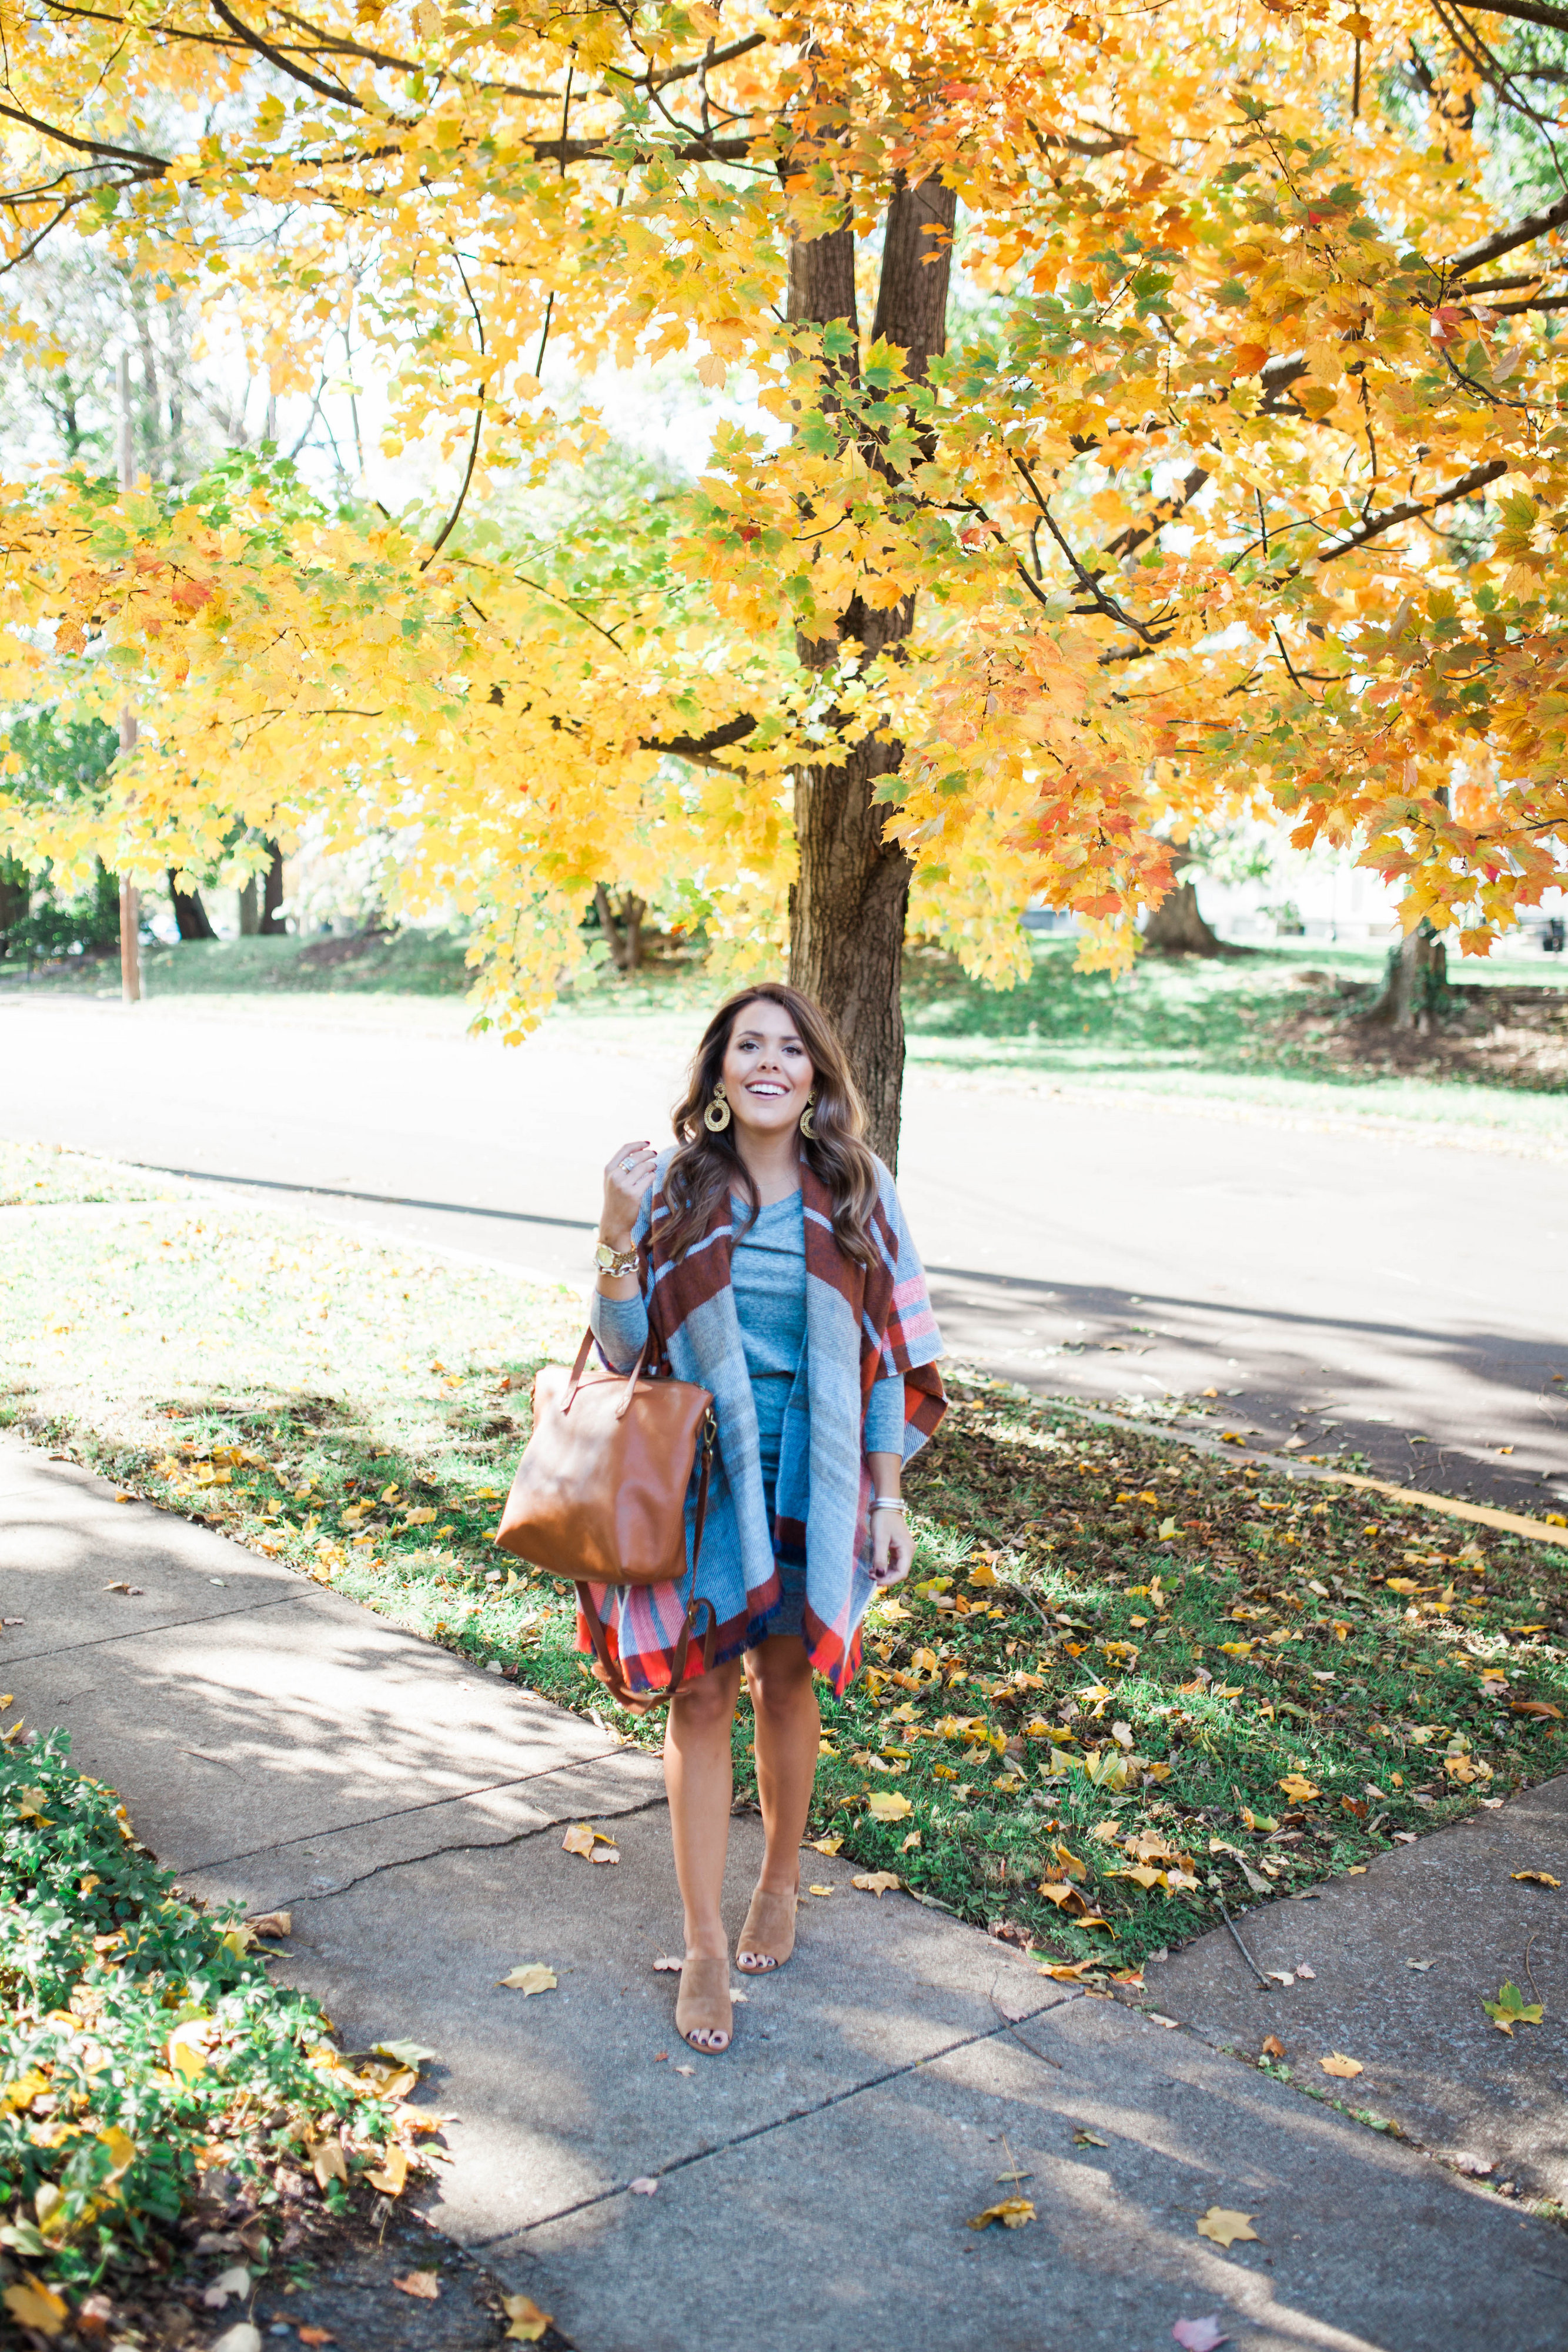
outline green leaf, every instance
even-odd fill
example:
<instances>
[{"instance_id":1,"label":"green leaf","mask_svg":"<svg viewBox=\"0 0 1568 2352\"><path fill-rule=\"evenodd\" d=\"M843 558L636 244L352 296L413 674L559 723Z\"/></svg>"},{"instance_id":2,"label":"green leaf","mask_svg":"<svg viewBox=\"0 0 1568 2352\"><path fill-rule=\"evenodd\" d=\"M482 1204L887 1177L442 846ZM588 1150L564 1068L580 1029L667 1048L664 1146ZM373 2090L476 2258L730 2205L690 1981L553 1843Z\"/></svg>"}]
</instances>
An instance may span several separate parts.
<instances>
[{"instance_id":1,"label":"green leaf","mask_svg":"<svg viewBox=\"0 0 1568 2352\"><path fill-rule=\"evenodd\" d=\"M1500 2031L1511 2035L1516 2023L1539 2023L1542 2021L1543 2011L1541 2003L1526 2003L1520 1988L1510 1980L1500 1985L1496 2002L1482 2000L1483 2009Z\"/></svg>"},{"instance_id":2,"label":"green leaf","mask_svg":"<svg viewBox=\"0 0 1568 2352\"><path fill-rule=\"evenodd\" d=\"M385 2041L375 2045L376 2053L386 2056L406 2066L416 2068L423 2063L436 2058L437 2053L413 2041Z\"/></svg>"}]
</instances>

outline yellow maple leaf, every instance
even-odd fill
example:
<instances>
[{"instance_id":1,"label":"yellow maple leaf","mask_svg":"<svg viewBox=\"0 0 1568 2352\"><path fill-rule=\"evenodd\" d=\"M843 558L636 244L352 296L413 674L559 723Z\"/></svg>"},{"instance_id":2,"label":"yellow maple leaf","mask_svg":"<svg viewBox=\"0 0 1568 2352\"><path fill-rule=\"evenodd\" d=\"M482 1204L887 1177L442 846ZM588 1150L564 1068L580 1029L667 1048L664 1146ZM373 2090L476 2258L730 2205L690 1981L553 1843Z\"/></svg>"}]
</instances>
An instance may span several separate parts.
<instances>
[{"instance_id":1,"label":"yellow maple leaf","mask_svg":"<svg viewBox=\"0 0 1568 2352\"><path fill-rule=\"evenodd\" d=\"M1241 2211L1213 2206L1196 2223L1197 2233L1225 2248L1239 2241L1255 2241L1259 2235L1250 2225L1252 2217Z\"/></svg>"},{"instance_id":2,"label":"yellow maple leaf","mask_svg":"<svg viewBox=\"0 0 1568 2352\"><path fill-rule=\"evenodd\" d=\"M1000 2201L970 2219L967 2225L973 2230L979 2231L998 2223L1009 2230L1016 2229L1033 2221L1037 2218L1034 2201L1021 2197L1015 2197Z\"/></svg>"},{"instance_id":3,"label":"yellow maple leaf","mask_svg":"<svg viewBox=\"0 0 1568 2352\"><path fill-rule=\"evenodd\" d=\"M499 1987L522 1990L526 1997L557 1989L558 1979L555 1971L544 1963L521 1963L515 1966L498 1983Z\"/></svg>"},{"instance_id":4,"label":"yellow maple leaf","mask_svg":"<svg viewBox=\"0 0 1568 2352\"><path fill-rule=\"evenodd\" d=\"M502 2297L503 2309L508 2323L505 2340L516 2340L532 2343L538 2342L553 2325L552 2317L525 2294L510 2294Z\"/></svg>"}]
</instances>

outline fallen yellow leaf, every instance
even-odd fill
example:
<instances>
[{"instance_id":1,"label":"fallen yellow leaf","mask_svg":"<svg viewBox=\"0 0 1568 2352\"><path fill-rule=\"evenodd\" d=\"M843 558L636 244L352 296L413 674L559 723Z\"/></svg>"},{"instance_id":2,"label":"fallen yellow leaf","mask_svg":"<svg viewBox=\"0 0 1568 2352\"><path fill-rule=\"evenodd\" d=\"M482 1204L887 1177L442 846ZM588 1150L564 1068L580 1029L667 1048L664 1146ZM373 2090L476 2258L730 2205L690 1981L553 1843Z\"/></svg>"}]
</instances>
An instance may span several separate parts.
<instances>
[{"instance_id":1,"label":"fallen yellow leaf","mask_svg":"<svg viewBox=\"0 0 1568 2352\"><path fill-rule=\"evenodd\" d=\"M129 2168L138 2154L137 2143L119 2126L109 2126L99 2132L98 2138L109 2152L113 2168L110 2177L110 2185L118 2180Z\"/></svg>"},{"instance_id":2,"label":"fallen yellow leaf","mask_svg":"<svg viewBox=\"0 0 1568 2352\"><path fill-rule=\"evenodd\" d=\"M35 2098L47 2095L51 2087L50 2077L35 2068L22 2074L0 2088L0 2112L9 2109L19 2112L26 2109Z\"/></svg>"},{"instance_id":3,"label":"fallen yellow leaf","mask_svg":"<svg viewBox=\"0 0 1568 2352\"><path fill-rule=\"evenodd\" d=\"M831 1885L810 1885L808 1890L811 1895L821 1898L826 1898L831 1896L835 1890Z\"/></svg>"},{"instance_id":4,"label":"fallen yellow leaf","mask_svg":"<svg viewBox=\"0 0 1568 2352\"><path fill-rule=\"evenodd\" d=\"M1277 1784L1293 1802L1306 1802L1320 1796L1321 1790L1301 1774L1293 1772L1281 1778Z\"/></svg>"},{"instance_id":5,"label":"fallen yellow leaf","mask_svg":"<svg viewBox=\"0 0 1568 2352\"><path fill-rule=\"evenodd\" d=\"M555 1972L547 1964L527 1963L517 1965L497 1983L500 1988L520 1990L526 1997L557 1989L558 1981Z\"/></svg>"},{"instance_id":6,"label":"fallen yellow leaf","mask_svg":"<svg viewBox=\"0 0 1568 2352\"><path fill-rule=\"evenodd\" d=\"M871 1792L867 1799L867 1809L874 1818L883 1822L905 1819L913 1811L911 1801L901 1793L879 1790Z\"/></svg>"},{"instance_id":7,"label":"fallen yellow leaf","mask_svg":"<svg viewBox=\"0 0 1568 2352\"><path fill-rule=\"evenodd\" d=\"M346 2184L348 2179L347 2167L342 2146L337 2138L329 2137L308 2146L307 2150L319 2187L325 2189L329 2180L336 2179Z\"/></svg>"},{"instance_id":8,"label":"fallen yellow leaf","mask_svg":"<svg viewBox=\"0 0 1568 2352\"><path fill-rule=\"evenodd\" d=\"M852 1881L852 1886L859 1890L870 1892L880 1897L884 1892L897 1889L901 1883L896 1874L885 1871L855 1875Z\"/></svg>"},{"instance_id":9,"label":"fallen yellow leaf","mask_svg":"<svg viewBox=\"0 0 1568 2352\"><path fill-rule=\"evenodd\" d=\"M826 1857L830 1858L837 1854L841 1848L843 1842L842 1836L832 1836L807 1842L812 1849Z\"/></svg>"},{"instance_id":10,"label":"fallen yellow leaf","mask_svg":"<svg viewBox=\"0 0 1568 2352\"><path fill-rule=\"evenodd\" d=\"M1216 2206L1209 2209L1197 2222L1197 2233L1225 2248L1239 2241L1254 2241L1259 2234L1250 2226L1251 2217L1245 2213Z\"/></svg>"},{"instance_id":11,"label":"fallen yellow leaf","mask_svg":"<svg viewBox=\"0 0 1568 2352\"><path fill-rule=\"evenodd\" d=\"M201 2021L194 2021L176 2029L169 2037L166 2048L167 2062L172 2072L190 2081L197 2079L205 2070L207 2062L205 2053L195 2039L204 2031Z\"/></svg>"},{"instance_id":12,"label":"fallen yellow leaf","mask_svg":"<svg viewBox=\"0 0 1568 2352\"><path fill-rule=\"evenodd\" d=\"M1511 1874L1512 1879L1519 1882L1538 1884L1552 1888L1558 1888L1562 1882L1548 1872L1537 1870L1524 1870Z\"/></svg>"},{"instance_id":13,"label":"fallen yellow leaf","mask_svg":"<svg viewBox=\"0 0 1568 2352\"><path fill-rule=\"evenodd\" d=\"M402 2278L394 2277L392 2283L396 2289L416 2299L434 2301L438 2298L440 2291L438 2274L433 2270L413 2270Z\"/></svg>"},{"instance_id":14,"label":"fallen yellow leaf","mask_svg":"<svg viewBox=\"0 0 1568 2352\"><path fill-rule=\"evenodd\" d=\"M587 1823L580 1822L570 1826L562 1839L562 1850L588 1859L594 1863L618 1863L620 1858L614 1839Z\"/></svg>"},{"instance_id":15,"label":"fallen yellow leaf","mask_svg":"<svg viewBox=\"0 0 1568 2352\"><path fill-rule=\"evenodd\" d=\"M1359 2075L1364 2069L1362 2063L1342 2053L1334 2053L1320 2061L1322 2071L1333 2076L1345 2079L1350 2079Z\"/></svg>"},{"instance_id":16,"label":"fallen yellow leaf","mask_svg":"<svg viewBox=\"0 0 1568 2352\"><path fill-rule=\"evenodd\" d=\"M509 2322L505 2339L537 2343L553 2324L551 2315L544 2312L526 2294L503 2296L503 2310Z\"/></svg>"},{"instance_id":17,"label":"fallen yellow leaf","mask_svg":"<svg viewBox=\"0 0 1568 2352\"><path fill-rule=\"evenodd\" d=\"M68 2315L68 2307L64 2301L49 2288L29 2277L25 2284L6 2288L3 2298L5 2305L18 2324L52 2337L60 2333Z\"/></svg>"},{"instance_id":18,"label":"fallen yellow leaf","mask_svg":"<svg viewBox=\"0 0 1568 2352\"><path fill-rule=\"evenodd\" d=\"M382 2167L366 2174L369 2185L383 2195L394 2198L401 2194L405 2184L408 2171L408 2158L405 2149L393 2142L386 2149Z\"/></svg>"},{"instance_id":19,"label":"fallen yellow leaf","mask_svg":"<svg viewBox=\"0 0 1568 2352\"><path fill-rule=\"evenodd\" d=\"M1015 2197L999 2202L969 2220L967 2226L978 2231L997 2222L1011 2231L1036 2220L1036 2209L1032 2200L1025 2198Z\"/></svg>"}]
</instances>

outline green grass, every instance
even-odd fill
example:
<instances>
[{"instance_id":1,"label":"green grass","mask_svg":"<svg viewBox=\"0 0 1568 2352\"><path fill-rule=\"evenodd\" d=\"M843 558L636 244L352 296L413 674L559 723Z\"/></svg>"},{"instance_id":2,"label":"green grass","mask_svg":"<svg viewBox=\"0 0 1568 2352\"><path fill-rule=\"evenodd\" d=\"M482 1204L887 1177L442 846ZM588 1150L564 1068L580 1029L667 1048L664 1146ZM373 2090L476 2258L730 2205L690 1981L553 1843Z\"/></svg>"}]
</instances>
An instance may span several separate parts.
<instances>
[{"instance_id":1,"label":"green grass","mask_svg":"<svg viewBox=\"0 0 1568 2352\"><path fill-rule=\"evenodd\" d=\"M0 2300L14 2324L52 2337L94 2289L125 2290L178 2258L170 2236L216 2179L241 2192L255 2219L243 2244L246 2263L258 2273L280 2247L273 2173L280 2164L315 2168L331 2210L343 2208L350 2180L383 2160L409 2069L372 2060L355 2070L332 2045L329 2026L313 2000L268 1982L267 1955L234 1913L207 1914L184 1898L136 1838L113 1792L70 1766L67 1736L57 1731L28 1743L16 1720L0 1747Z\"/></svg>"},{"instance_id":2,"label":"green grass","mask_svg":"<svg viewBox=\"0 0 1568 2352\"><path fill-rule=\"evenodd\" d=\"M347 940L318 937L249 938L173 945L144 943L141 951L143 994L149 1000L174 996L392 993L423 996L461 996L473 982L465 962L466 937L454 930L413 929ZM120 971L114 959L70 959L42 968L32 978L0 964L0 991L33 989L120 996Z\"/></svg>"},{"instance_id":3,"label":"green grass","mask_svg":"<svg viewBox=\"0 0 1568 2352\"><path fill-rule=\"evenodd\" d=\"M908 1480L919 1561L911 1585L873 1609L864 1676L842 1701L828 1700L813 1830L870 1869L892 1869L916 1894L1075 1964L1132 1965L1269 1890L1293 1890L1568 1764L1568 1550L1485 1532L1403 1502L1367 1503L1342 1486L1238 1468L1159 1438L1089 1423L1065 1404L970 1379ZM581 1313L576 1297L278 1218L173 1200L39 1205L30 1161L18 1171L35 1202L0 1221L0 1350L12 1370L0 1414L172 1509L184 1510L421 1633L650 1744L660 1727L618 1716L576 1652L570 1597L494 1552L497 1511L526 1433L532 1370L571 1351ZM735 1735L739 1796L754 1792L748 1719ZM51 1164L64 1192L89 1182L67 1154Z\"/></svg>"},{"instance_id":4,"label":"green grass","mask_svg":"<svg viewBox=\"0 0 1568 2352\"><path fill-rule=\"evenodd\" d=\"M1123 979L1077 972L1070 939L1036 939L1031 974L1012 992L989 992L964 980L946 958L912 954L904 993L912 1066L1053 1083L1064 1087L1228 1105L1236 1110L1379 1126L1390 1121L1485 1130L1515 1142L1568 1145L1568 1090L1558 1078L1505 1083L1433 1066L1420 1074L1397 1075L1334 1059L1329 1039L1294 1034L1291 1019L1304 1011L1343 1016L1370 1002L1385 971L1383 950L1274 945L1218 959L1141 957ZM1560 958L1500 956L1454 964L1455 1000L1463 1005L1500 988L1563 988L1568 978Z\"/></svg>"},{"instance_id":5,"label":"green grass","mask_svg":"<svg viewBox=\"0 0 1568 2352\"><path fill-rule=\"evenodd\" d=\"M835 1748L821 1780L825 1817L846 1819L856 1853L952 1906L1079 1960L1111 1948L1131 1962L1266 1893L1294 1891L1568 1762L1568 1644L1554 1633L1568 1601L1568 1550L1489 1533L1400 1501L1366 1502L1335 1484L1262 1473L1124 1430L1109 1430L1005 1384L959 1383L946 1423L907 1477L922 1557L910 1589L873 1611L866 1676L829 1715ZM908 1818L884 1825L864 1817L873 1788L906 1796Z\"/></svg>"}]
</instances>

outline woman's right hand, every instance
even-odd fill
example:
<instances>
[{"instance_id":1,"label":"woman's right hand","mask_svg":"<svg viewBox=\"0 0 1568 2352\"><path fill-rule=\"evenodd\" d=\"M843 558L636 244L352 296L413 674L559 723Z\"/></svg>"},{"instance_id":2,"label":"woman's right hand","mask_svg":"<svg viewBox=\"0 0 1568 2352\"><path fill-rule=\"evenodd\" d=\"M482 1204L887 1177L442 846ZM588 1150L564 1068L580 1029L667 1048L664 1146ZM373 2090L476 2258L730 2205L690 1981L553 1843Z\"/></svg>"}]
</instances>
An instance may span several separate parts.
<instances>
[{"instance_id":1,"label":"woman's right hand","mask_svg":"<svg viewBox=\"0 0 1568 2352\"><path fill-rule=\"evenodd\" d=\"M629 1249L640 1206L654 1179L658 1154L647 1139L622 1144L612 1156L604 1171L604 1200L601 1223L601 1237L613 1248Z\"/></svg>"}]
</instances>

